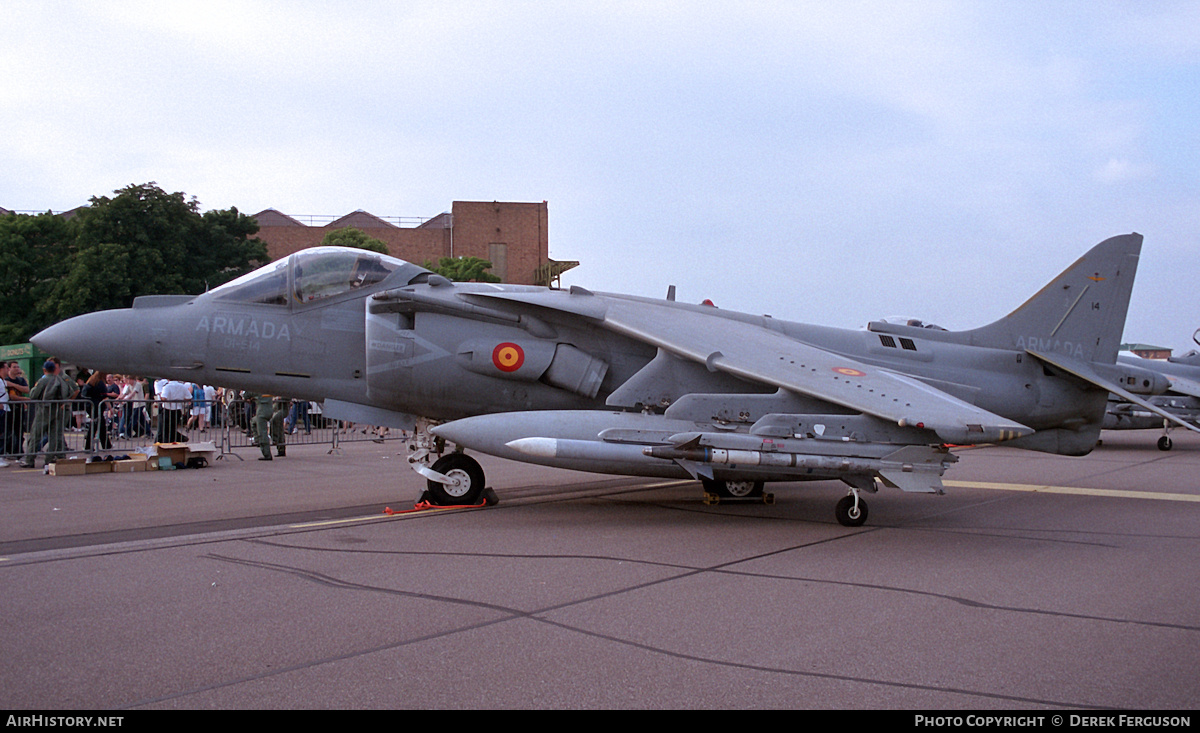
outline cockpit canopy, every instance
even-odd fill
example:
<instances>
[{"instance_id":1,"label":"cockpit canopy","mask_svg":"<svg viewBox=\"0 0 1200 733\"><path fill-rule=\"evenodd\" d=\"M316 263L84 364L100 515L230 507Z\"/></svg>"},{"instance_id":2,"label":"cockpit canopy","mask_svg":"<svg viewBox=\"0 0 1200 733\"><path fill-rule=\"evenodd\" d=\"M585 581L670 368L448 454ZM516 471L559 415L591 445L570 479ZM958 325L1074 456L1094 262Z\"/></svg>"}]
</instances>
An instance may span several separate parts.
<instances>
[{"instance_id":1,"label":"cockpit canopy","mask_svg":"<svg viewBox=\"0 0 1200 733\"><path fill-rule=\"evenodd\" d=\"M932 323L925 323L919 319L906 316L890 316L879 319L880 322L895 325L899 325L936 330L941 331L946 331L947 329Z\"/></svg>"},{"instance_id":2,"label":"cockpit canopy","mask_svg":"<svg viewBox=\"0 0 1200 733\"><path fill-rule=\"evenodd\" d=\"M1186 364L1196 366L1200 366L1200 353L1196 350L1191 350L1181 355L1168 357L1168 361L1174 363Z\"/></svg>"},{"instance_id":3,"label":"cockpit canopy","mask_svg":"<svg viewBox=\"0 0 1200 733\"><path fill-rule=\"evenodd\" d=\"M391 277L398 287L429 271L403 260L365 250L343 247L316 247L301 251L242 276L211 291L210 296L223 300L276 305L304 305L325 300L354 291L371 288Z\"/></svg>"}]
</instances>

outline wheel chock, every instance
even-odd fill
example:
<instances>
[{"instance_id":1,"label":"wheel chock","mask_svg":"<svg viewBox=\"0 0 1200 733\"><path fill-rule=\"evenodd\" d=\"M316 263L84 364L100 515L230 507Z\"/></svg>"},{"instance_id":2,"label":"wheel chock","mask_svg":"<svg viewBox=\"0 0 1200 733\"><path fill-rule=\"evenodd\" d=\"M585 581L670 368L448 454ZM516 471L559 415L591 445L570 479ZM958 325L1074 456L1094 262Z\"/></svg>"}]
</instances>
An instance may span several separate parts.
<instances>
[{"instance_id":1,"label":"wheel chock","mask_svg":"<svg viewBox=\"0 0 1200 733\"><path fill-rule=\"evenodd\" d=\"M422 492L412 509L404 510L395 510L386 506L382 512L386 515L391 516L428 511L438 511L453 510L494 506L500 502L493 488L488 487L482 492L481 503L466 505L440 505L432 503L429 499L428 492Z\"/></svg>"}]
</instances>

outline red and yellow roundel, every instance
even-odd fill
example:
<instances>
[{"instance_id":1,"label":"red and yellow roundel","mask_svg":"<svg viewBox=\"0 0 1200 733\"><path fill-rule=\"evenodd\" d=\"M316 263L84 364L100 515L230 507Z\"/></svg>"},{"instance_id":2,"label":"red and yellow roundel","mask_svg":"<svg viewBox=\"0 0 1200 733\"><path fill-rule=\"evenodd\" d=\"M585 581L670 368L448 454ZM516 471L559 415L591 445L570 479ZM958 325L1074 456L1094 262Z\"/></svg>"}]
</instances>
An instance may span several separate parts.
<instances>
[{"instance_id":1,"label":"red and yellow roundel","mask_svg":"<svg viewBox=\"0 0 1200 733\"><path fill-rule=\"evenodd\" d=\"M832 368L833 371L846 376L858 377L865 376L864 372L852 368L842 367Z\"/></svg>"},{"instance_id":2,"label":"red and yellow roundel","mask_svg":"<svg viewBox=\"0 0 1200 733\"><path fill-rule=\"evenodd\" d=\"M523 350L519 345L509 342L505 342L497 345L493 351L492 360L495 367L501 371L506 372L513 372L519 369L523 365L525 356Z\"/></svg>"}]
</instances>

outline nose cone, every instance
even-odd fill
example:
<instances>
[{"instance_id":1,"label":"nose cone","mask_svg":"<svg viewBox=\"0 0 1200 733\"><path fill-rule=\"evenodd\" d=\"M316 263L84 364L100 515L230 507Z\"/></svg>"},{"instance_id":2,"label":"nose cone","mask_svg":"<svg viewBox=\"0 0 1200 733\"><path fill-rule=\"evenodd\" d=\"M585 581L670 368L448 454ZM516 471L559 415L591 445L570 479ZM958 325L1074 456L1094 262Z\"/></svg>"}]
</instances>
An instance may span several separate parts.
<instances>
[{"instance_id":1,"label":"nose cone","mask_svg":"<svg viewBox=\"0 0 1200 733\"><path fill-rule=\"evenodd\" d=\"M129 349L130 334L135 331L136 325L131 308L98 312L75 317L49 327L32 337L31 342L43 352L80 366L112 372L126 371L131 367Z\"/></svg>"}]
</instances>

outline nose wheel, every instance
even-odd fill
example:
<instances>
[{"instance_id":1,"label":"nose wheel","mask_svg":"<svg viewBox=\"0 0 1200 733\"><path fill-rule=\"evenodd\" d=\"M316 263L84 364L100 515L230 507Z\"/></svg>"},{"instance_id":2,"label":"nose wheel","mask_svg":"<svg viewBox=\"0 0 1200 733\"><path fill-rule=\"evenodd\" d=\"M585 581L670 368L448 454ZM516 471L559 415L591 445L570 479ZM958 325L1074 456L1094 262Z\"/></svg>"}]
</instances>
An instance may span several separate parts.
<instances>
[{"instance_id":1,"label":"nose wheel","mask_svg":"<svg viewBox=\"0 0 1200 733\"><path fill-rule=\"evenodd\" d=\"M855 492L842 498L835 507L835 516L841 525L849 527L857 527L864 524L868 515L867 503Z\"/></svg>"},{"instance_id":2,"label":"nose wheel","mask_svg":"<svg viewBox=\"0 0 1200 733\"><path fill-rule=\"evenodd\" d=\"M478 462L465 454L456 452L444 455L432 465L432 471L441 474L451 481L447 484L431 478L427 479L427 490L434 503L445 506L478 504L484 489L485 478L484 473Z\"/></svg>"}]
</instances>

